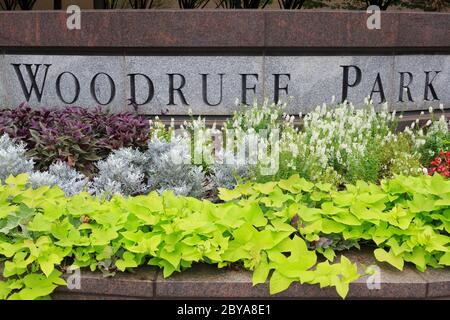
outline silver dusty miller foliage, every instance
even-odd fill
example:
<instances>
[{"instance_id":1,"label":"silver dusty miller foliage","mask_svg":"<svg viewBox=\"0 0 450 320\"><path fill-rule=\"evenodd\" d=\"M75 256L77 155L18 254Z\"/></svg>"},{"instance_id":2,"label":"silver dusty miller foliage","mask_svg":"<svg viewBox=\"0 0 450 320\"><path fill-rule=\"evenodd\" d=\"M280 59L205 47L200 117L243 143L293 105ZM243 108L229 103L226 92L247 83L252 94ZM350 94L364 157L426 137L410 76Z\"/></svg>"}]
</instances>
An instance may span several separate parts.
<instances>
[{"instance_id":1,"label":"silver dusty miller foliage","mask_svg":"<svg viewBox=\"0 0 450 320\"><path fill-rule=\"evenodd\" d=\"M203 185L205 177L201 167L190 164L189 144L181 139L174 139L170 142L156 139L149 143L148 150L144 152L130 148L124 148L113 152L104 160L97 162L99 173L94 177L92 182L85 176L72 168L68 164L59 161L51 165L48 171L34 171L34 162L26 157L26 149L22 143L16 143L5 134L0 139L0 180L5 181L10 175L14 176L23 173L29 173L29 185L34 188L45 186L58 186L65 192L66 197L86 191L102 197L109 198L116 194L127 196L146 193L156 189L160 193L169 189L180 195L199 197L205 192Z\"/></svg>"},{"instance_id":2,"label":"silver dusty miller foliage","mask_svg":"<svg viewBox=\"0 0 450 320\"><path fill-rule=\"evenodd\" d=\"M221 188L234 189L238 183L243 182L247 182L250 178L252 171L252 166L248 164L245 160L238 157L234 155L229 152L222 152L219 157L218 163L213 164L211 168L212 173L211 178L214 183L216 188Z\"/></svg>"},{"instance_id":3,"label":"silver dusty miller foliage","mask_svg":"<svg viewBox=\"0 0 450 320\"><path fill-rule=\"evenodd\" d=\"M92 191L96 194L105 197L110 197L114 194L121 194L127 196L145 193L155 190L161 193L169 189L174 191L177 195L194 196L201 196L203 192L203 188L204 174L201 167L194 166L188 161L189 147L182 139L173 139L170 143L160 139L155 139L150 142L147 151L143 152L129 148L121 149L110 154L107 159L98 162L97 165L99 172L98 176L93 179Z\"/></svg>"},{"instance_id":4,"label":"silver dusty miller foliage","mask_svg":"<svg viewBox=\"0 0 450 320\"><path fill-rule=\"evenodd\" d=\"M29 173L29 178L28 182L31 187L36 188L43 186L58 186L64 191L66 196L70 196L86 190L89 182L87 177L73 169L65 163L60 161L55 163L50 166L48 171L42 172L38 171L34 171L34 164L33 160L27 158L25 146L22 142L14 142L6 133L0 137L0 179L3 183L10 175L15 176L24 173Z\"/></svg>"},{"instance_id":5,"label":"silver dusty miller foliage","mask_svg":"<svg viewBox=\"0 0 450 320\"><path fill-rule=\"evenodd\" d=\"M205 177L201 167L192 165L190 159L190 149L189 141L182 138L175 138L168 142L163 140L155 139L150 142L146 152L149 162L145 169L151 189L158 190L160 193L169 189L173 190L175 194L187 196L200 197L204 191L203 184Z\"/></svg>"},{"instance_id":6,"label":"silver dusty miller foliage","mask_svg":"<svg viewBox=\"0 0 450 320\"><path fill-rule=\"evenodd\" d=\"M97 195L108 198L115 194L120 194L125 196L129 196L141 193L144 193L149 189L145 181L144 167L147 160L144 154L138 150L135 150L131 148L123 148L112 153L104 160L98 162L97 165L99 172L97 176L93 180L91 191Z\"/></svg>"},{"instance_id":7,"label":"silver dusty miller foliage","mask_svg":"<svg viewBox=\"0 0 450 320\"><path fill-rule=\"evenodd\" d=\"M50 166L48 171L42 172L34 172L30 174L29 181L30 185L34 188L42 186L59 186L64 192L66 196L71 196L79 193L83 191L87 191L89 186L89 179L85 176L69 166L66 162L58 161Z\"/></svg>"},{"instance_id":8,"label":"silver dusty miller foliage","mask_svg":"<svg viewBox=\"0 0 450 320\"><path fill-rule=\"evenodd\" d=\"M29 177L28 181L32 188L38 188L42 186L54 186L57 184L57 180L55 176L51 175L49 172L45 171L44 172L36 171L37 172L32 172Z\"/></svg>"},{"instance_id":9,"label":"silver dusty miller foliage","mask_svg":"<svg viewBox=\"0 0 450 320\"><path fill-rule=\"evenodd\" d=\"M33 160L27 159L25 154L26 152L25 145L22 143L15 143L7 134L3 134L0 138L0 179L3 183L7 179L9 175L17 175L21 173L31 173L33 170L34 164Z\"/></svg>"}]
</instances>

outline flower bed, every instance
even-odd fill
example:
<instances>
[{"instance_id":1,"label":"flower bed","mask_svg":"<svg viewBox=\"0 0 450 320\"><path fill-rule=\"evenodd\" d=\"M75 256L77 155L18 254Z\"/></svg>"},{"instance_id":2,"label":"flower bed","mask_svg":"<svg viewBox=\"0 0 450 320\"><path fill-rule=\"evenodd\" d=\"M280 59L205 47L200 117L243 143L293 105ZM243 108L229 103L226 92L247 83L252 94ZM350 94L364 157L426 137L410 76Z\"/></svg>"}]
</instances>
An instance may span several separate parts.
<instances>
[{"instance_id":1,"label":"flower bed","mask_svg":"<svg viewBox=\"0 0 450 320\"><path fill-rule=\"evenodd\" d=\"M448 151L450 138L447 121L440 111L430 110L432 119L420 127L418 119L402 131L397 131L397 117L384 106L377 113L371 101L357 110L352 104L345 103L335 106L322 106L304 116L300 115L302 122L300 126L293 125L297 116L284 114L285 105L270 105L266 102L261 106L245 107L222 125L205 126L205 118L192 119L177 129L173 123L166 127L157 117L149 122L141 117L128 114L108 115L98 110L89 112L80 108L51 111L32 111L27 107L0 111L0 133L9 134L1 138L0 179L4 181L10 174L30 173L30 184L35 187L43 185L58 185L69 195L85 191L107 198L117 193L126 196L144 194L153 191L173 190L179 195L216 199L218 187L234 188L238 182L265 182L288 178L295 173L312 182L330 183L338 188L360 180L376 183L399 174L418 175L437 172L446 175L445 161L437 166L439 153Z\"/></svg>"},{"instance_id":2,"label":"flower bed","mask_svg":"<svg viewBox=\"0 0 450 320\"><path fill-rule=\"evenodd\" d=\"M61 111L32 111L25 109L0 111L0 131L6 133L0 140L0 253L0 261L4 261L4 281L0 282L0 299L31 299L47 297L59 285L65 285L60 274L75 268L101 269L106 275L149 264L162 268L165 277L201 262L221 267L236 265L253 271L253 284L263 283L270 277L270 294L282 292L293 282L334 286L341 297L346 297L349 283L360 277L356 265L343 256L336 262L336 252L363 245L372 248L376 259L402 270L405 262L413 263L419 271L449 266L450 184L446 174L449 134L446 119L432 110L433 119L420 128L418 120L402 131L396 130L396 115L384 107L376 112L371 102L359 109L346 103L330 108L325 105L302 117L302 125L295 126L295 116L284 114L285 106L266 104L243 109L219 127L206 128L204 119L193 119L179 128L163 125L157 118L149 122L131 115L111 115L74 108ZM43 137L52 137L51 143L41 143ZM62 117L64 125L56 120Z\"/></svg>"},{"instance_id":3,"label":"flower bed","mask_svg":"<svg viewBox=\"0 0 450 320\"><path fill-rule=\"evenodd\" d=\"M297 176L277 182L241 185L233 190L221 189L221 199L229 202L217 204L188 197L176 196L170 190L159 196L155 191L145 196L129 197L115 196L109 201L102 201L85 193L67 198L59 188L42 187L34 190L26 188L27 174L10 177L2 188L2 214L2 219L7 222L0 231L0 252L6 259L3 275L7 280L1 283L0 298L21 299L34 299L49 295L57 286L66 284L60 277L62 269L88 267L92 270L101 269L106 272L123 271L147 264L162 267L165 277L189 267L195 262L217 264L219 268L235 263L253 271L253 284L264 283L270 274L270 294L282 292L294 281L335 287L341 298L346 296L349 284L360 276L355 265L342 255L340 262L333 262L335 253L331 245L335 234L356 245L368 241L377 247L374 252L378 261L387 262L402 271L405 260L412 263L422 272L427 266L441 267L450 265L449 241L450 182L440 176L400 177L382 182L381 186L359 182L341 191L332 191L330 184L313 184Z\"/></svg>"}]
</instances>

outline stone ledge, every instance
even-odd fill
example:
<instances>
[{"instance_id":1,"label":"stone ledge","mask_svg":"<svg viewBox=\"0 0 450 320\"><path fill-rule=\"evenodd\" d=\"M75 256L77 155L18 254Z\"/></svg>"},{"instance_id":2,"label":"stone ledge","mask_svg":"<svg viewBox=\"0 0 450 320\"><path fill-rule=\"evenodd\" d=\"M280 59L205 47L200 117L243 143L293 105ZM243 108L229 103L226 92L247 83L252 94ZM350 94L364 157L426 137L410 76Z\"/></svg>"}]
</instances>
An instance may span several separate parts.
<instances>
[{"instance_id":1,"label":"stone ledge","mask_svg":"<svg viewBox=\"0 0 450 320\"><path fill-rule=\"evenodd\" d=\"M126 49L174 49L183 52L187 49L219 49L225 52L236 51L244 52L248 49L264 49L297 50L321 49L344 50L359 48L386 49L397 51L429 49L433 52L448 52L450 48L448 33L450 29L450 13L406 12L383 12L382 17L382 30L368 30L366 25L367 15L365 11L344 11L234 10L99 10L82 10L82 30L68 31L66 26L67 14L63 11L34 11L0 12L0 50L7 51L26 48L43 50L68 49L72 48L110 51Z\"/></svg>"},{"instance_id":2,"label":"stone ledge","mask_svg":"<svg viewBox=\"0 0 450 320\"><path fill-rule=\"evenodd\" d=\"M59 287L57 295L61 294L61 298L68 297L75 300L77 296L87 299L91 296L100 298L113 297L146 298L154 298L155 282L157 276L158 270L154 268L146 267L141 267L143 268L136 269L134 273L126 273L118 272L112 277L105 277L99 272L81 271L81 290L71 290L66 287Z\"/></svg>"},{"instance_id":3,"label":"stone ledge","mask_svg":"<svg viewBox=\"0 0 450 320\"><path fill-rule=\"evenodd\" d=\"M106 300L175 299L340 299L334 288L327 287L322 289L317 285L312 285L293 283L288 290L276 295L269 295L269 288L268 283L252 286L252 273L247 271L240 271L228 269L219 269L215 266L202 264L198 264L192 268L164 279L161 271L152 267L143 267L138 269L133 273L118 273L113 277L106 278L99 272L82 271L81 290L64 288L59 286L51 298L58 300ZM366 283L367 275L351 283L347 299L450 299L450 268L440 269L433 269L429 268L423 273L417 271L411 265L407 264L402 272L384 263L376 262L370 250L345 252L344 255L357 264L362 272L362 266L377 264L381 270L381 280L380 289L369 289ZM0 274L4 270L0 264Z\"/></svg>"},{"instance_id":4,"label":"stone ledge","mask_svg":"<svg viewBox=\"0 0 450 320\"><path fill-rule=\"evenodd\" d=\"M321 288L317 285L301 285L297 283L292 284L289 289L279 294L270 296L267 282L253 287L251 280L252 276L251 272L226 269L219 269L215 266L200 264L184 272L175 274L165 280L161 272L151 268L143 268L134 273L120 273L111 278L104 278L100 273L82 272L82 290L71 290L61 287L53 294L53 299L256 299L340 299L333 288ZM411 265L407 265L403 271L399 271L389 265L376 262L371 252L367 251L354 251L343 254L351 260L358 263L359 267L377 264L381 269L381 280L380 289L369 290L366 283L367 277L363 277L351 284L347 299L423 299L450 298L450 269L429 269L424 273L417 272Z\"/></svg>"}]
</instances>

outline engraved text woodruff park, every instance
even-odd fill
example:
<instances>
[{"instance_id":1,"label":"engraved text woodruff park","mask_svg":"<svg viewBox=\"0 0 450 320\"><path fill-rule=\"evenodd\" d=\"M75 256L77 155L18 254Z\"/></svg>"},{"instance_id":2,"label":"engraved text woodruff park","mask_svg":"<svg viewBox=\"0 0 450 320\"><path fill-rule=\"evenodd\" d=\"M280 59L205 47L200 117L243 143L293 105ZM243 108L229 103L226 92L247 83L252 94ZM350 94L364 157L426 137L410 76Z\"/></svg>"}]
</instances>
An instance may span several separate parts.
<instances>
[{"instance_id":1,"label":"engraved text woodruff park","mask_svg":"<svg viewBox=\"0 0 450 320\"><path fill-rule=\"evenodd\" d=\"M274 56L270 57L228 56L219 57L199 56L147 56L125 57L97 56L89 58L81 56L23 56L6 55L0 62L1 75L4 85L0 89L0 99L3 105L13 106L25 102L34 107L51 107L65 105L79 105L87 107L107 106L116 111L126 109L129 103L143 113L158 114L165 110L171 114L184 114L189 107L197 114L228 114L233 111L236 99L248 104L255 99L290 100L291 107L303 112L335 96L336 100L348 100L359 103L369 96L377 103L387 102L401 109L425 109L431 104L442 103L446 106L450 101L450 56L353 56L349 57L323 56Z\"/></svg>"}]
</instances>

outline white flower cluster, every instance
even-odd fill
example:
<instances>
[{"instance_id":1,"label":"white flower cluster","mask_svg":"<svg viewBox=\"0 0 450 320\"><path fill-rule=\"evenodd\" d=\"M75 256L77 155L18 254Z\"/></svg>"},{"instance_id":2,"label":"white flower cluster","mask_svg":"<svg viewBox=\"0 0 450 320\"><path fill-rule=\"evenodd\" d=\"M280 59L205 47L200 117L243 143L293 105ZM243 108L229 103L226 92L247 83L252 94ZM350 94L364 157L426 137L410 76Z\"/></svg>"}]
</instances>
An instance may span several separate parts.
<instances>
[{"instance_id":1,"label":"white flower cluster","mask_svg":"<svg viewBox=\"0 0 450 320\"><path fill-rule=\"evenodd\" d=\"M226 122L226 128L228 129L241 130L245 132L251 129L256 130L264 129L268 130L278 128L279 126L279 120L281 116L285 117L287 116L283 111L286 107L286 103L270 104L266 98L261 106L255 102L251 107L245 106L242 107L243 109L239 111L235 111L232 118Z\"/></svg>"},{"instance_id":2,"label":"white flower cluster","mask_svg":"<svg viewBox=\"0 0 450 320\"><path fill-rule=\"evenodd\" d=\"M206 124L206 119L200 117L184 123L179 129L186 131L181 136L192 139L194 152L193 163L198 165L211 166L213 181L222 181L219 185L235 185L238 171L243 179L250 178L250 173L257 176L268 175L277 175L285 178L294 172L312 180L330 179L334 182L346 182L365 177L365 172L372 170L371 179L383 178L383 170L388 174L411 172L416 173L423 170L419 162L421 149L428 136L433 136L448 129L444 118L436 122L428 121L424 128L429 128L427 135L419 125L419 120L415 121L411 127L407 127L404 133L409 137L399 140L399 134L396 130L396 121L403 116L396 117L396 111L390 112L386 103L376 107L368 97L361 108L357 108L351 103L346 102L330 106L324 104L303 116L299 113L298 117L285 113L286 104L270 104L266 99L262 105L243 106L218 130L215 123L210 128ZM227 154L233 154L241 160L222 163L219 155L222 147ZM161 136L176 132L172 123L167 130L163 125L159 124L154 129L165 131ZM390 154L384 153L384 149L389 150Z\"/></svg>"},{"instance_id":3,"label":"white flower cluster","mask_svg":"<svg viewBox=\"0 0 450 320\"><path fill-rule=\"evenodd\" d=\"M430 122L426 125L430 127L427 131L427 136L446 135L448 132L449 128L449 124L446 119L444 115L441 115L438 121L435 121L431 123L431 119Z\"/></svg>"},{"instance_id":4,"label":"white flower cluster","mask_svg":"<svg viewBox=\"0 0 450 320\"><path fill-rule=\"evenodd\" d=\"M291 125L285 126L281 140L281 152L292 153L292 158L288 166L293 169L297 169L295 163L296 158L303 157L303 166L307 165L304 161L316 162L316 178L324 172L337 167L348 168L352 162L366 154L367 149L371 147L372 142L386 140L393 135L390 128L392 121L395 117L395 112L389 113L386 105L382 105L378 113L370 100L367 105L360 109L356 109L353 104L346 102L331 108L325 104L316 107L315 110L305 115L301 131ZM290 123L294 122L289 118Z\"/></svg>"}]
</instances>

